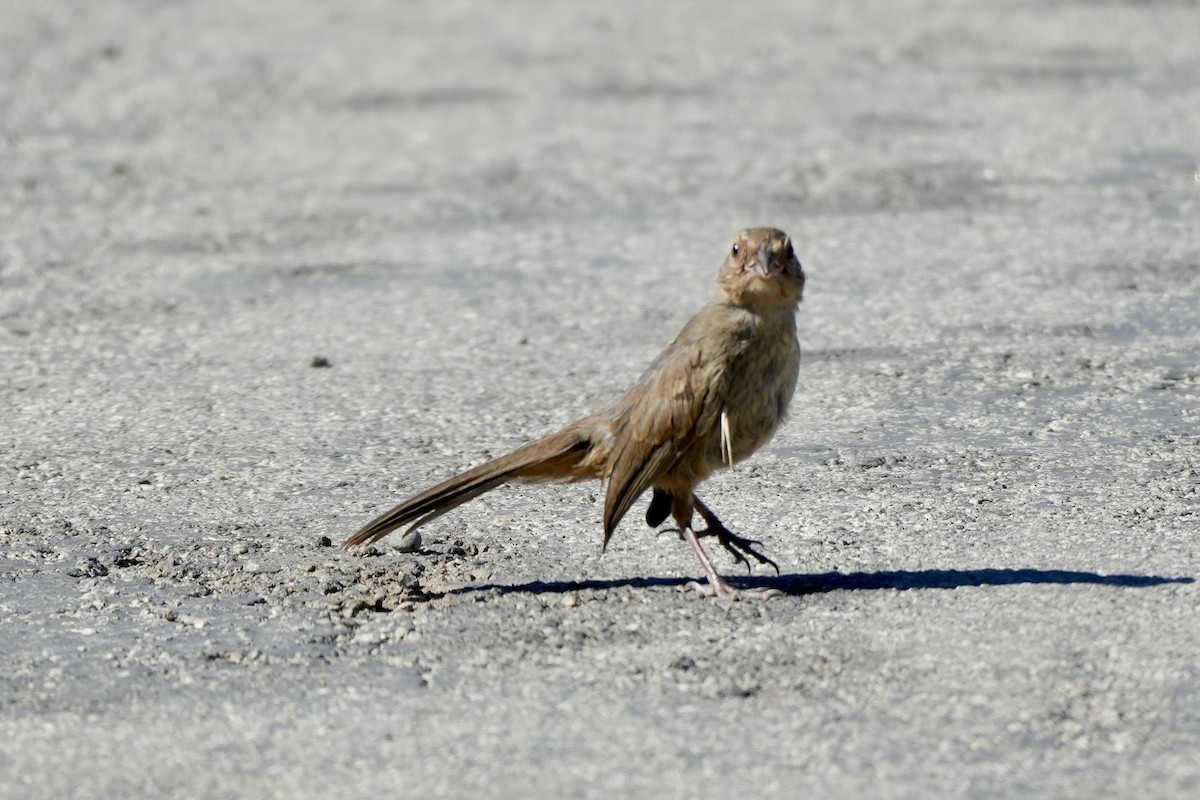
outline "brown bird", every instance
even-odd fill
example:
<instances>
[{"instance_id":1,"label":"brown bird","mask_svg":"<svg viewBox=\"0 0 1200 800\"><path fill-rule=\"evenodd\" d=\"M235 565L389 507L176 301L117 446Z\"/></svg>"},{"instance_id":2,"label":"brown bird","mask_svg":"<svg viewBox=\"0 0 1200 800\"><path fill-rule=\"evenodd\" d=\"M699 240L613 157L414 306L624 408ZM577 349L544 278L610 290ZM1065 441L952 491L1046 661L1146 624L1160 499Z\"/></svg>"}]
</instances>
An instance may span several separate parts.
<instances>
[{"instance_id":1,"label":"brown bird","mask_svg":"<svg viewBox=\"0 0 1200 800\"><path fill-rule=\"evenodd\" d=\"M674 341L655 360L628 391L609 405L513 452L465 472L411 498L367 524L342 545L347 548L375 541L404 524L413 530L481 494L509 482L529 483L597 479L607 482L603 519L605 547L622 517L646 490L653 490L645 521L655 529L671 515L681 537L691 546L707 577L707 584L689 583L698 593L736 600L749 595L765 597L781 593L764 587L739 592L719 576L698 538L712 535L737 561L750 567L749 557L778 569L777 564L754 548L761 543L733 534L694 493L697 486L719 468L744 460L769 440L784 418L796 384L800 355L794 316L806 281L788 235L774 228L753 228L738 233L718 274L719 297L691 318ZM704 518L705 529L692 528L694 511Z\"/></svg>"}]
</instances>

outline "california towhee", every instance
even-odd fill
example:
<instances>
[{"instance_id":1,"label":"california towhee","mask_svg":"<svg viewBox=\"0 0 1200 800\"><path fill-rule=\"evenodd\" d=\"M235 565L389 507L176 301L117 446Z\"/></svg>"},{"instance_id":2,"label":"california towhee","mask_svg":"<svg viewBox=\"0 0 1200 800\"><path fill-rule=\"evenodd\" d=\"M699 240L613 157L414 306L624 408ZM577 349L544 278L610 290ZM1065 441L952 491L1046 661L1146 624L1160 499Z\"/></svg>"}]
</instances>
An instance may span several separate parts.
<instances>
[{"instance_id":1,"label":"california towhee","mask_svg":"<svg viewBox=\"0 0 1200 800\"><path fill-rule=\"evenodd\" d=\"M345 548L376 541L396 528L411 523L411 530L488 491L508 482L578 481L595 478L607 482L604 512L604 546L634 501L648 489L654 490L645 520L656 528L670 515L699 560L708 584L688 584L702 594L737 600L746 595L769 596L780 592L765 588L737 591L719 576L697 537L712 535L740 562L750 566L747 556L777 568L774 562L754 548L759 543L731 533L694 493L695 488L718 468L743 460L768 441L783 420L796 384L800 355L794 315L806 280L787 234L774 228L755 228L739 232L718 274L719 298L699 311L626 393L612 403L550 435L465 472L411 498L367 524L344 543ZM692 528L693 512L699 512L707 527L698 531Z\"/></svg>"}]
</instances>

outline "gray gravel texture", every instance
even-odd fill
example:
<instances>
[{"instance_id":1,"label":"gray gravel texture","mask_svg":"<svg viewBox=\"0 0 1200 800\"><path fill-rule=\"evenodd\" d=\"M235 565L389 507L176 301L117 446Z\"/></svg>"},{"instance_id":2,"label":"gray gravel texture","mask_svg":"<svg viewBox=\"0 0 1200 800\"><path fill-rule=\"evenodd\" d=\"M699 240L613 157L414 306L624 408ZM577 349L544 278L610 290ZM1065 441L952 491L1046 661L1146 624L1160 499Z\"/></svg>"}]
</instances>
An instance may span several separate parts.
<instances>
[{"instance_id":1,"label":"gray gravel texture","mask_svg":"<svg viewBox=\"0 0 1200 800\"><path fill-rule=\"evenodd\" d=\"M55 797L1118 797L1200 797L1200 55L1197 2L592 3L16 2L0 24L0 722L0 797ZM679 590L698 565L674 535L655 535L632 513L601 556L599 486L516 487L495 492L428 526L417 552L401 552L399 536L354 554L330 546L402 497L590 410L624 388L706 298L732 232L757 223L789 230L810 278L799 321L806 356L790 423L754 460L713 478L703 495L737 530L762 540L782 571L737 577L786 590L769 603L704 602Z\"/></svg>"}]
</instances>

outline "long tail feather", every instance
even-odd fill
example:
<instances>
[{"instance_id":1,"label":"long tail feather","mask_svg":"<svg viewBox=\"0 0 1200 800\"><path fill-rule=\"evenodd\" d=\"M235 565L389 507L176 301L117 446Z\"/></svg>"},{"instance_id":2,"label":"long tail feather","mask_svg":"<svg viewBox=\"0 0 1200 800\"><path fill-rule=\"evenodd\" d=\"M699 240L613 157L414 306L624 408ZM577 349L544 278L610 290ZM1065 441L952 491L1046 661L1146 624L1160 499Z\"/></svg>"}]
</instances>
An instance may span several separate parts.
<instances>
[{"instance_id":1,"label":"long tail feather","mask_svg":"<svg viewBox=\"0 0 1200 800\"><path fill-rule=\"evenodd\" d=\"M511 481L532 482L579 479L592 476L580 472L583 460L593 445L582 424L576 424L522 447L511 453L464 472L407 500L373 520L345 541L342 546L348 548L377 541L399 527L410 524L411 531L486 492Z\"/></svg>"}]
</instances>

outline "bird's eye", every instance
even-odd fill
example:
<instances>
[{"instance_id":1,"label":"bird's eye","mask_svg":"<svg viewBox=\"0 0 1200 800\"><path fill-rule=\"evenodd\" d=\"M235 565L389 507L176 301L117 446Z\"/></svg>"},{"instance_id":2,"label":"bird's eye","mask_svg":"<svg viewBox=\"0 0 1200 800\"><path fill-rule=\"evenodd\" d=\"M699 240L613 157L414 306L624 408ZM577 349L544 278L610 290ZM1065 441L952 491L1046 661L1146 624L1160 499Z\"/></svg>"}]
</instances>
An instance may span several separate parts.
<instances>
[{"instance_id":1,"label":"bird's eye","mask_svg":"<svg viewBox=\"0 0 1200 800\"><path fill-rule=\"evenodd\" d=\"M741 249L739 244L735 243L732 246L731 252L734 257L740 254Z\"/></svg>"}]
</instances>

